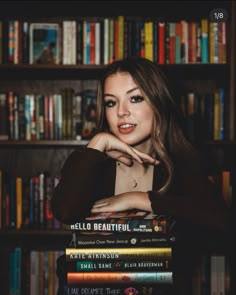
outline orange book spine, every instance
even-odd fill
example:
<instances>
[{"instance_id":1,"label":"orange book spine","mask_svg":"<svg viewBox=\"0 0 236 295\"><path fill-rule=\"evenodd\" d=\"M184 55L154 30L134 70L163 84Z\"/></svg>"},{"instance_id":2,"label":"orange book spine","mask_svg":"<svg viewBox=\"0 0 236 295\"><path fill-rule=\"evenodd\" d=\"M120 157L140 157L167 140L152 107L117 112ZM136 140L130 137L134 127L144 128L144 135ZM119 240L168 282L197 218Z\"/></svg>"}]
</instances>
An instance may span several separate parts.
<instances>
[{"instance_id":1,"label":"orange book spine","mask_svg":"<svg viewBox=\"0 0 236 295\"><path fill-rule=\"evenodd\" d=\"M16 180L16 228L19 229L21 228L22 222L22 179L21 177L17 177Z\"/></svg>"}]
</instances>

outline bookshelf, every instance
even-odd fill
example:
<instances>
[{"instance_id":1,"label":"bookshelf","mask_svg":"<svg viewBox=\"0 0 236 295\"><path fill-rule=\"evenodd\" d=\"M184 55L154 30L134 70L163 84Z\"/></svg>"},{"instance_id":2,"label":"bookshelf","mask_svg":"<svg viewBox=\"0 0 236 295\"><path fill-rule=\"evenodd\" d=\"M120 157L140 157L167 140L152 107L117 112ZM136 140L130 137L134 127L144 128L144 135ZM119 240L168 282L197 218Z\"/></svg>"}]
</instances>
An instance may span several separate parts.
<instances>
[{"instance_id":1,"label":"bookshelf","mask_svg":"<svg viewBox=\"0 0 236 295\"><path fill-rule=\"evenodd\" d=\"M220 174L222 170L230 170L235 177L236 156L234 152L236 143L235 138L235 93L236 77L235 73L236 39L234 32L236 21L236 7L234 1L139 1L135 3L135 9L132 1L59 1L56 5L51 1L47 1L47 5L42 5L42 1L1 1L0 8L0 20L18 19L22 22L27 21L41 22L70 20L95 19L101 21L106 17L115 18L120 15L135 22L141 19L150 20L162 20L172 22L177 22L183 19L189 21L198 21L203 18L208 18L213 8L223 8L230 14L227 23L227 62L213 64L207 63L165 64L159 65L166 75L178 97L191 91L198 91L202 94L220 87L225 88L226 106L226 137L222 140L206 140L197 143L207 161L215 164L209 166L209 173L216 172ZM104 64L73 64L69 65L61 64L51 65L45 64L41 65L29 64L14 64L2 61L0 65L0 93L7 93L11 91L19 93L56 93L64 87L72 87L76 92L91 86L95 89L96 81L103 72ZM50 140L6 140L0 141L0 170L6 171L15 176L19 175L29 177L43 171L50 170L52 175L57 175L64 161L73 149L86 143L86 140ZM13 248L18 245L29 248L40 248L40 243L44 242L42 249L63 249L69 238L68 233L59 229L25 229L19 230L2 228L0 232L0 261L1 269L7 262L5 255L9 246ZM233 188L232 209L235 216L235 188ZM6 292L7 286L3 284L4 280L0 281L0 291ZM230 295L235 293L234 282L231 282ZM232 278L235 273L235 265L231 266Z\"/></svg>"}]
</instances>

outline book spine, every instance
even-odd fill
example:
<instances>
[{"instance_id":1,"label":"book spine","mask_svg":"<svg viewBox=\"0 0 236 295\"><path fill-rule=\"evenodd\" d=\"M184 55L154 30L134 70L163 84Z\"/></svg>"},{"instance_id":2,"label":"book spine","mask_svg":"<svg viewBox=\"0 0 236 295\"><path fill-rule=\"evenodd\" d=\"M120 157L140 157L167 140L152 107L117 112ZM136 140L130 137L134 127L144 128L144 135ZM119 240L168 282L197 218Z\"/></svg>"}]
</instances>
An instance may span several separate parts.
<instances>
[{"instance_id":1,"label":"book spine","mask_svg":"<svg viewBox=\"0 0 236 295\"><path fill-rule=\"evenodd\" d=\"M15 44L14 37L14 20L9 20L8 25L8 63L13 63L14 61L14 48Z\"/></svg>"},{"instance_id":2,"label":"book spine","mask_svg":"<svg viewBox=\"0 0 236 295\"><path fill-rule=\"evenodd\" d=\"M15 270L14 268L15 274L15 280L16 278L15 287L15 295L20 295L21 293L21 278L22 260L22 248L18 247L15 250Z\"/></svg>"},{"instance_id":3,"label":"book spine","mask_svg":"<svg viewBox=\"0 0 236 295\"><path fill-rule=\"evenodd\" d=\"M79 261L68 263L67 264L67 272L92 272L97 271L101 272L114 271L170 271L171 269L171 259L159 259L155 261L145 261L147 260L139 261L131 261L127 260L123 261L94 261L90 260L86 261Z\"/></svg>"},{"instance_id":4,"label":"book spine","mask_svg":"<svg viewBox=\"0 0 236 295\"><path fill-rule=\"evenodd\" d=\"M166 259L170 259L172 256L172 247L155 247L149 248L135 248L135 252L133 248L66 248L65 251L66 257L66 261L82 261L92 259L95 261L100 260L132 260L136 259L143 260L154 260L158 258Z\"/></svg>"},{"instance_id":5,"label":"book spine","mask_svg":"<svg viewBox=\"0 0 236 295\"><path fill-rule=\"evenodd\" d=\"M64 288L64 295L72 295L99 294L105 295L118 294L125 294L152 295L157 295L158 293L157 289L152 286L148 286L144 284L136 286L136 284L133 286L118 286L114 285L110 286L94 285L92 287L89 285L84 286L86 285L81 286L77 285L65 285Z\"/></svg>"},{"instance_id":6,"label":"book spine","mask_svg":"<svg viewBox=\"0 0 236 295\"><path fill-rule=\"evenodd\" d=\"M158 25L158 42L159 46L158 57L158 63L160 64L164 64L165 62L165 23L163 22L159 22Z\"/></svg>"},{"instance_id":7,"label":"book spine","mask_svg":"<svg viewBox=\"0 0 236 295\"><path fill-rule=\"evenodd\" d=\"M0 93L0 141L3 140L7 140L9 139L8 124L8 107L7 94L5 93Z\"/></svg>"},{"instance_id":8,"label":"book spine","mask_svg":"<svg viewBox=\"0 0 236 295\"><path fill-rule=\"evenodd\" d=\"M16 228L19 229L21 228L22 222L22 178L20 177L16 177Z\"/></svg>"},{"instance_id":9,"label":"book spine","mask_svg":"<svg viewBox=\"0 0 236 295\"><path fill-rule=\"evenodd\" d=\"M124 16L120 15L117 19L118 19L118 59L122 59L124 56Z\"/></svg>"},{"instance_id":10,"label":"book spine","mask_svg":"<svg viewBox=\"0 0 236 295\"><path fill-rule=\"evenodd\" d=\"M30 95L25 95L25 140L30 141L31 139L31 125L30 108Z\"/></svg>"},{"instance_id":11,"label":"book spine","mask_svg":"<svg viewBox=\"0 0 236 295\"><path fill-rule=\"evenodd\" d=\"M10 206L10 228L16 228L16 180L14 176L11 176L10 179L9 184L9 188Z\"/></svg>"},{"instance_id":12,"label":"book spine","mask_svg":"<svg viewBox=\"0 0 236 295\"><path fill-rule=\"evenodd\" d=\"M108 18L104 18L103 24L104 28L103 35L104 33L103 42L103 64L108 64L109 56L109 20Z\"/></svg>"},{"instance_id":13,"label":"book spine","mask_svg":"<svg viewBox=\"0 0 236 295\"><path fill-rule=\"evenodd\" d=\"M208 27L208 20L206 19L202 19L201 22L201 48L202 52L201 53L202 59L202 63L208 63L209 61L209 37L208 32L209 34Z\"/></svg>"},{"instance_id":14,"label":"book spine","mask_svg":"<svg viewBox=\"0 0 236 295\"><path fill-rule=\"evenodd\" d=\"M19 113L18 109L19 103L19 98L18 94L14 94L13 99L14 99L13 104L13 123L14 121L13 126L14 126L13 129L14 133L13 134L13 139L15 140L19 140Z\"/></svg>"},{"instance_id":15,"label":"book spine","mask_svg":"<svg viewBox=\"0 0 236 295\"><path fill-rule=\"evenodd\" d=\"M99 22L95 22L95 64L97 65L101 64L101 23Z\"/></svg>"},{"instance_id":16,"label":"book spine","mask_svg":"<svg viewBox=\"0 0 236 295\"><path fill-rule=\"evenodd\" d=\"M77 22L77 26L76 35L77 33L76 42L76 48L77 60L77 64L82 64L83 60L83 26L82 21L78 20Z\"/></svg>"},{"instance_id":17,"label":"book spine","mask_svg":"<svg viewBox=\"0 0 236 295\"><path fill-rule=\"evenodd\" d=\"M29 62L29 23L25 21L24 23L23 21L23 26L22 31L23 29L22 36L22 60L23 64L28 64Z\"/></svg>"},{"instance_id":18,"label":"book spine","mask_svg":"<svg viewBox=\"0 0 236 295\"><path fill-rule=\"evenodd\" d=\"M97 247L122 247L126 246L137 247L143 247L164 246L174 242L176 237L159 234L153 235L153 234L145 236L136 236L125 234L121 236L113 235L114 234L108 235L101 235L97 236L88 234L83 235L79 234L77 236L75 231L73 234L74 238L73 239L74 248L84 246L88 248Z\"/></svg>"},{"instance_id":19,"label":"book spine","mask_svg":"<svg viewBox=\"0 0 236 295\"><path fill-rule=\"evenodd\" d=\"M154 60L153 55L153 22L149 21L145 22L144 23L144 54L145 58L146 58L152 61Z\"/></svg>"},{"instance_id":20,"label":"book spine","mask_svg":"<svg viewBox=\"0 0 236 295\"><path fill-rule=\"evenodd\" d=\"M9 127L9 131L10 139L13 140L14 140L14 95L12 91L9 91L8 96L8 115Z\"/></svg>"},{"instance_id":21,"label":"book spine","mask_svg":"<svg viewBox=\"0 0 236 295\"><path fill-rule=\"evenodd\" d=\"M113 284L111 283L120 284L125 284L135 282L139 283L152 284L169 284L173 282L172 276L172 272L147 272L94 272L90 273L86 272L79 273L77 272L67 272L67 284L79 284L88 283L92 284L102 283L106 283Z\"/></svg>"}]
</instances>

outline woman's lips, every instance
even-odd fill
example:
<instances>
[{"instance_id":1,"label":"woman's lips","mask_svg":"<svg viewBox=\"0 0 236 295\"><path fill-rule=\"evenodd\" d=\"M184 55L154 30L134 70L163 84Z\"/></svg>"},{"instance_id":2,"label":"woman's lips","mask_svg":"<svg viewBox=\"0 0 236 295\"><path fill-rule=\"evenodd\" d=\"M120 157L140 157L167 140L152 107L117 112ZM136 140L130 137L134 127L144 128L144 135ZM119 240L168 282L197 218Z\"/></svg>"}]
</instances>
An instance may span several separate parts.
<instances>
[{"instance_id":1,"label":"woman's lips","mask_svg":"<svg viewBox=\"0 0 236 295\"><path fill-rule=\"evenodd\" d=\"M128 134L132 132L133 132L134 128L135 130L136 125L134 124L130 124L126 123L128 124L122 124L118 126L118 129L121 134Z\"/></svg>"}]
</instances>

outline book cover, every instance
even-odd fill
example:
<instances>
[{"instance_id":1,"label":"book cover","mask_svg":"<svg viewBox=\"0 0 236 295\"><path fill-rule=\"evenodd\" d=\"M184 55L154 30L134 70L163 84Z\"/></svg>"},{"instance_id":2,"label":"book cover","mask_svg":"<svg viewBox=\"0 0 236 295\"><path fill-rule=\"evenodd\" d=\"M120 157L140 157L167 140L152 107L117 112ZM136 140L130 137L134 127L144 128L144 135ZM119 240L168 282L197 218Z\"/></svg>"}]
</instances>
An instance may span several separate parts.
<instances>
[{"instance_id":1,"label":"book cover","mask_svg":"<svg viewBox=\"0 0 236 295\"><path fill-rule=\"evenodd\" d=\"M59 48L60 44L60 27L58 23L30 23L29 34L30 64L59 64L60 62Z\"/></svg>"},{"instance_id":2,"label":"book cover","mask_svg":"<svg viewBox=\"0 0 236 295\"><path fill-rule=\"evenodd\" d=\"M102 283L111 284L128 284L136 282L140 283L151 284L171 284L173 279L172 276L172 272L154 272L148 271L150 272L79 272L67 272L67 284L82 284L87 283L94 284L104 284Z\"/></svg>"},{"instance_id":3,"label":"book cover","mask_svg":"<svg viewBox=\"0 0 236 295\"><path fill-rule=\"evenodd\" d=\"M126 260L137 261L137 259L150 261L162 258L163 259L170 259L172 256L172 248L167 246L165 247L138 247L134 249L132 248L74 248L68 248L70 247L65 248L66 261L84 261L92 259L94 261L111 261L113 260L117 261Z\"/></svg>"},{"instance_id":4,"label":"book cover","mask_svg":"<svg viewBox=\"0 0 236 295\"><path fill-rule=\"evenodd\" d=\"M120 232L118 233L126 232L130 232L141 233L145 232L154 233L159 233L166 234L169 229L171 225L171 221L166 216L162 215L156 215L149 212L143 211L129 210L131 211L117 212L106 212L98 214L94 214L88 217L83 220L78 221L77 223L69 225L64 224L62 228L74 231L84 231L107 232Z\"/></svg>"}]
</instances>

